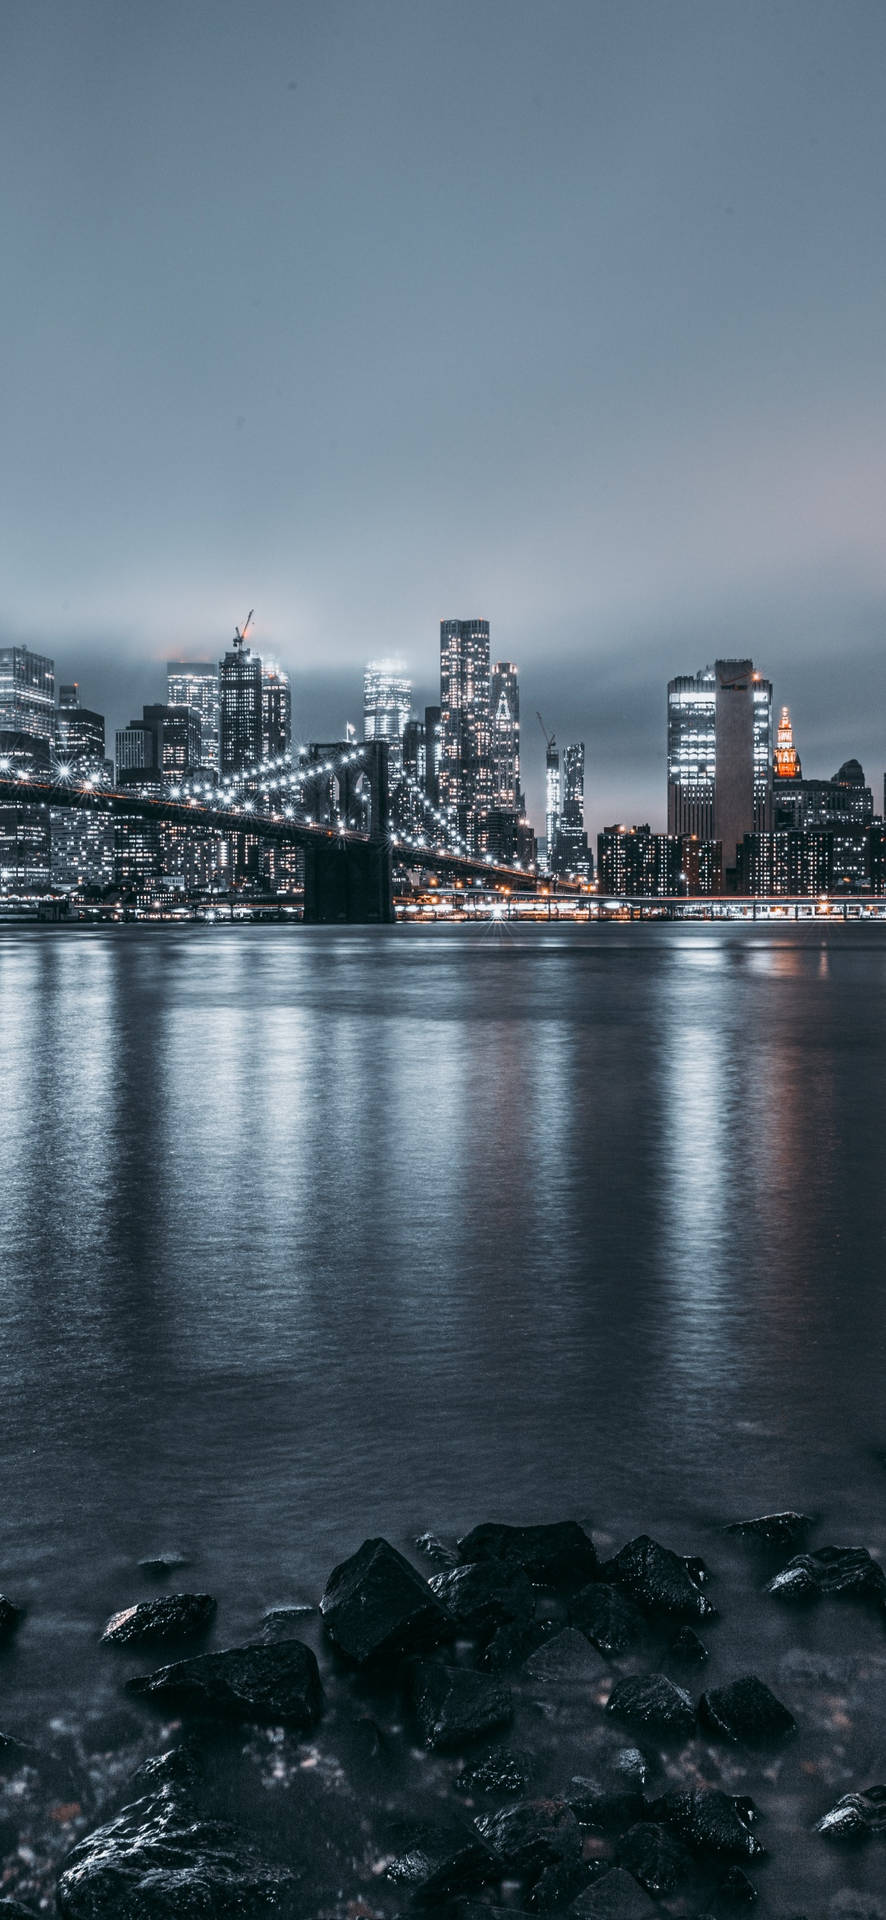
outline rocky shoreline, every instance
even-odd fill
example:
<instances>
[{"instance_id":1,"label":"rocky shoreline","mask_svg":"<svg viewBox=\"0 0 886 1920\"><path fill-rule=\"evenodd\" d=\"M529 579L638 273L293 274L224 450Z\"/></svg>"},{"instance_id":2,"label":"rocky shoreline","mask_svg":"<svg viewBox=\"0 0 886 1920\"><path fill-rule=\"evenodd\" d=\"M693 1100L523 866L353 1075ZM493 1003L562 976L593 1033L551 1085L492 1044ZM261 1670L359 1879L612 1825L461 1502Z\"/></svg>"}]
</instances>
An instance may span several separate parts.
<instances>
[{"instance_id":1,"label":"rocky shoreline","mask_svg":"<svg viewBox=\"0 0 886 1920\"><path fill-rule=\"evenodd\" d=\"M744 1555L760 1599L759 1661L752 1667L729 1647L730 1590L720 1568L643 1535L608 1553L575 1521L524 1527L487 1522L452 1542L426 1533L414 1542L414 1560L383 1538L368 1540L332 1571L319 1602L272 1608L243 1644L206 1650L223 1597L185 1589L183 1556L161 1555L140 1563L138 1580L170 1589L126 1605L95 1631L120 1668L120 1706L75 1728L56 1722L45 1745L0 1735L0 1918L55 1911L65 1920L159 1920L159 1916L282 1916L284 1920L396 1920L413 1912L469 1920L548 1914L578 1920L721 1920L748 1907L781 1920L884 1920L886 1908L886 1733L882 1720L886 1658L870 1635L886 1629L886 1574L865 1548L815 1544L812 1518L788 1511L739 1521L723 1529L724 1556ZM816 1651L815 1621L834 1606L843 1609L844 1655ZM28 1632L21 1610L0 1595L0 1641Z\"/></svg>"}]
</instances>

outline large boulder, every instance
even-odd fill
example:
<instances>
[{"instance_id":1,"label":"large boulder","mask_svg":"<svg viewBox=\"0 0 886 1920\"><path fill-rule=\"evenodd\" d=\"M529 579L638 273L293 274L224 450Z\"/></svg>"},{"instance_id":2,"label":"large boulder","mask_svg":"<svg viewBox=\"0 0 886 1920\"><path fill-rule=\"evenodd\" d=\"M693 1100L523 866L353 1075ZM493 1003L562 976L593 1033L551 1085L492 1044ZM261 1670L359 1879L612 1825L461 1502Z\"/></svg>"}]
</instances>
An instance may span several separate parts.
<instances>
[{"instance_id":1,"label":"large boulder","mask_svg":"<svg viewBox=\"0 0 886 1920\"><path fill-rule=\"evenodd\" d=\"M257 1643L189 1658L127 1681L127 1690L160 1706L197 1712L243 1722L291 1726L306 1732L315 1725L323 1708L323 1693L315 1656L305 1644L295 1639L270 1645Z\"/></svg>"},{"instance_id":2,"label":"large boulder","mask_svg":"<svg viewBox=\"0 0 886 1920\"><path fill-rule=\"evenodd\" d=\"M647 1891L656 1897L673 1893L692 1871L691 1857L679 1839L664 1826L648 1821L641 1821L630 1827L618 1841L618 1859Z\"/></svg>"},{"instance_id":3,"label":"large boulder","mask_svg":"<svg viewBox=\"0 0 886 1920\"><path fill-rule=\"evenodd\" d=\"M572 1902L569 1912L579 1920L654 1920L654 1916L660 1911L650 1896L638 1883L632 1875L620 1867L614 1867Z\"/></svg>"},{"instance_id":4,"label":"large boulder","mask_svg":"<svg viewBox=\"0 0 886 1920\"><path fill-rule=\"evenodd\" d=\"M205 1632L213 1619L216 1609L216 1600L209 1594L177 1593L134 1604L112 1615L108 1621L101 1636L102 1643L120 1646L138 1646L192 1638Z\"/></svg>"},{"instance_id":5,"label":"large boulder","mask_svg":"<svg viewBox=\"0 0 886 1920\"><path fill-rule=\"evenodd\" d=\"M357 1664L429 1650L451 1636L455 1626L449 1613L428 1584L410 1563L382 1537L367 1539L357 1551L333 1570L319 1605L327 1635L340 1653Z\"/></svg>"},{"instance_id":6,"label":"large boulder","mask_svg":"<svg viewBox=\"0 0 886 1920\"><path fill-rule=\"evenodd\" d=\"M229 1823L202 1819L177 1785L168 1785L139 1800L77 1843L63 1864L57 1887L58 1911L63 1920L164 1920L251 1919L283 1911L285 1898L296 1883L291 1869L267 1862L247 1838Z\"/></svg>"},{"instance_id":7,"label":"large boulder","mask_svg":"<svg viewBox=\"0 0 886 1920\"><path fill-rule=\"evenodd\" d=\"M535 1592L527 1576L521 1568L495 1561L481 1562L457 1566L430 1576L428 1584L442 1604L466 1632L473 1635L489 1635L504 1622L517 1622L526 1627L534 1618Z\"/></svg>"},{"instance_id":8,"label":"large boulder","mask_svg":"<svg viewBox=\"0 0 886 1920\"><path fill-rule=\"evenodd\" d=\"M789 1711L764 1682L754 1675L746 1675L724 1686L707 1691L701 1697L699 1710L701 1717L712 1731L735 1743L767 1742L794 1731L796 1723Z\"/></svg>"},{"instance_id":9,"label":"large boulder","mask_svg":"<svg viewBox=\"0 0 886 1920\"><path fill-rule=\"evenodd\" d=\"M764 1850L748 1824L747 1803L716 1789L675 1789L654 1802L650 1810L655 1819L666 1824L695 1853L736 1860L750 1860L763 1854Z\"/></svg>"},{"instance_id":10,"label":"large boulder","mask_svg":"<svg viewBox=\"0 0 886 1920\"><path fill-rule=\"evenodd\" d=\"M748 1541L762 1547L787 1549L800 1546L814 1523L811 1517L793 1510L786 1510L731 1523L725 1529L726 1533Z\"/></svg>"},{"instance_id":11,"label":"large boulder","mask_svg":"<svg viewBox=\"0 0 886 1920\"><path fill-rule=\"evenodd\" d=\"M597 1557L593 1543L582 1527L573 1520L555 1523L513 1527L502 1523L482 1523L458 1541L458 1550L463 1563L494 1560L522 1569L535 1584L552 1587L579 1585L591 1579L596 1571Z\"/></svg>"},{"instance_id":12,"label":"large boulder","mask_svg":"<svg viewBox=\"0 0 886 1920\"><path fill-rule=\"evenodd\" d=\"M455 1750L508 1723L512 1716L512 1698L509 1688L495 1676L482 1674L466 1668L450 1666L436 1661L417 1661L411 1671L411 1692L415 1714L426 1745L432 1749Z\"/></svg>"},{"instance_id":13,"label":"large boulder","mask_svg":"<svg viewBox=\"0 0 886 1920\"><path fill-rule=\"evenodd\" d=\"M616 1585L600 1581L588 1584L572 1597L569 1604L570 1619L603 1653L618 1655L636 1645L647 1629L645 1618L636 1605Z\"/></svg>"},{"instance_id":14,"label":"large boulder","mask_svg":"<svg viewBox=\"0 0 886 1920\"><path fill-rule=\"evenodd\" d=\"M580 1861L582 1850L581 1834L575 1815L567 1802L559 1799L540 1799L524 1802L480 1816L475 1823L478 1831L511 1872L531 1885L547 1867L560 1863Z\"/></svg>"},{"instance_id":15,"label":"large boulder","mask_svg":"<svg viewBox=\"0 0 886 1920\"><path fill-rule=\"evenodd\" d=\"M622 1588L645 1613L703 1620L714 1615L717 1611L703 1590L701 1582L701 1563L695 1558L680 1556L644 1534L629 1541L603 1570L604 1576Z\"/></svg>"}]
</instances>

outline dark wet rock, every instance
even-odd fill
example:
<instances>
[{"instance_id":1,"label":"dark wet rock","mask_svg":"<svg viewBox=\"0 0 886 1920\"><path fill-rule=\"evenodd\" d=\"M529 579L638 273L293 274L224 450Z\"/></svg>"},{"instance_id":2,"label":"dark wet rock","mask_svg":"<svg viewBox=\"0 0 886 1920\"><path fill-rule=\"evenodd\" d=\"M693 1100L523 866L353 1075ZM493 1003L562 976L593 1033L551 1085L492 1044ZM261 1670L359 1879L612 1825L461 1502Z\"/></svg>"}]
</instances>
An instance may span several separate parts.
<instances>
[{"instance_id":1,"label":"dark wet rock","mask_svg":"<svg viewBox=\"0 0 886 1920\"><path fill-rule=\"evenodd\" d=\"M608 1863L571 1859L555 1861L544 1868L525 1896L527 1909L535 1913L546 1913L555 1911L569 1904L607 1868Z\"/></svg>"},{"instance_id":2,"label":"dark wet rock","mask_svg":"<svg viewBox=\"0 0 886 1920\"><path fill-rule=\"evenodd\" d=\"M392 1883L409 1887L416 1904L423 1905L456 1898L499 1880L502 1872L501 1863L474 1833L456 1836L445 1832L438 1835L424 1833L387 1867L387 1877Z\"/></svg>"},{"instance_id":3,"label":"dark wet rock","mask_svg":"<svg viewBox=\"0 0 886 1920\"><path fill-rule=\"evenodd\" d=\"M864 1840L875 1834L886 1834L886 1786L879 1785L864 1790L852 1792L842 1797L816 1824L815 1831L827 1838L841 1840Z\"/></svg>"},{"instance_id":4,"label":"dark wet rock","mask_svg":"<svg viewBox=\"0 0 886 1920\"><path fill-rule=\"evenodd\" d=\"M24 1906L14 1899L0 1899L0 1920L38 1920L33 1910Z\"/></svg>"},{"instance_id":5,"label":"dark wet rock","mask_svg":"<svg viewBox=\"0 0 886 1920\"><path fill-rule=\"evenodd\" d=\"M345 1657L359 1664L398 1655L429 1650L453 1634L453 1620L421 1575L386 1541L378 1537L366 1540L357 1551L333 1570L319 1606L330 1641Z\"/></svg>"},{"instance_id":6,"label":"dark wet rock","mask_svg":"<svg viewBox=\"0 0 886 1920\"><path fill-rule=\"evenodd\" d=\"M195 1637L208 1629L216 1611L216 1600L209 1594L178 1593L131 1605L110 1617L101 1636L101 1643L119 1646L136 1646Z\"/></svg>"},{"instance_id":7,"label":"dark wet rock","mask_svg":"<svg viewBox=\"0 0 886 1920\"><path fill-rule=\"evenodd\" d=\"M134 1803L79 1842L67 1856L58 1881L57 1904L62 1920L136 1920L197 1919L207 1915L263 1916L274 1910L296 1880L291 1870L265 1861L248 1838L226 1823L197 1817L188 1798L169 1787Z\"/></svg>"},{"instance_id":8,"label":"dark wet rock","mask_svg":"<svg viewBox=\"0 0 886 1920\"><path fill-rule=\"evenodd\" d=\"M882 1568L865 1548L839 1547L832 1546L796 1556L767 1584L765 1591L781 1599L804 1599L843 1593L854 1593L886 1601L886 1577Z\"/></svg>"},{"instance_id":9,"label":"dark wet rock","mask_svg":"<svg viewBox=\"0 0 886 1920\"><path fill-rule=\"evenodd\" d=\"M305 1732L315 1726L323 1707L323 1695L315 1655L303 1642L292 1640L272 1645L255 1643L218 1652L195 1656L128 1681L128 1691L165 1707L193 1711L245 1722L292 1726Z\"/></svg>"},{"instance_id":10,"label":"dark wet rock","mask_svg":"<svg viewBox=\"0 0 886 1920\"><path fill-rule=\"evenodd\" d=\"M535 1592L523 1569L492 1561L461 1565L430 1576L428 1584L439 1600L463 1629L471 1634L489 1635L504 1622L515 1622L526 1627L534 1618Z\"/></svg>"},{"instance_id":11,"label":"dark wet rock","mask_svg":"<svg viewBox=\"0 0 886 1920\"><path fill-rule=\"evenodd\" d=\"M690 1665L704 1664L710 1656L707 1648L693 1629L685 1624L674 1636L669 1644L668 1652L671 1659Z\"/></svg>"},{"instance_id":12,"label":"dark wet rock","mask_svg":"<svg viewBox=\"0 0 886 1920\"><path fill-rule=\"evenodd\" d=\"M642 1613L617 1586L603 1582L586 1584L570 1601L570 1619L602 1652L617 1655L636 1645L646 1630L646 1622Z\"/></svg>"},{"instance_id":13,"label":"dark wet rock","mask_svg":"<svg viewBox=\"0 0 886 1920\"><path fill-rule=\"evenodd\" d=\"M725 1528L725 1533L765 1547L789 1549L801 1546L814 1522L810 1516L791 1510L786 1510L732 1523Z\"/></svg>"},{"instance_id":14,"label":"dark wet rock","mask_svg":"<svg viewBox=\"0 0 886 1920\"><path fill-rule=\"evenodd\" d=\"M632 1826L618 1839L618 1860L649 1893L657 1896L670 1894L687 1878L692 1869L692 1861L685 1847L666 1827L645 1820Z\"/></svg>"},{"instance_id":15,"label":"dark wet rock","mask_svg":"<svg viewBox=\"0 0 886 1920\"><path fill-rule=\"evenodd\" d=\"M497 1672L511 1669L521 1665L550 1637L551 1629L549 1623L536 1621L525 1625L518 1622L508 1621L497 1628L478 1656L478 1664L489 1671Z\"/></svg>"},{"instance_id":16,"label":"dark wet rock","mask_svg":"<svg viewBox=\"0 0 886 1920\"><path fill-rule=\"evenodd\" d=\"M650 1810L655 1819L665 1823L695 1853L736 1860L748 1860L759 1856L765 1851L748 1825L748 1803L716 1789L674 1790L653 1803Z\"/></svg>"},{"instance_id":17,"label":"dark wet rock","mask_svg":"<svg viewBox=\"0 0 886 1920\"><path fill-rule=\"evenodd\" d=\"M522 1569L535 1583L554 1587L582 1584L592 1578L596 1570L597 1558L593 1544L586 1532L574 1521L518 1527L495 1523L483 1523L458 1541L461 1562L497 1560Z\"/></svg>"},{"instance_id":18,"label":"dark wet rock","mask_svg":"<svg viewBox=\"0 0 886 1920\"><path fill-rule=\"evenodd\" d=\"M594 1883L572 1903L569 1912L583 1920L651 1920L658 1910L652 1899L633 1877L621 1867L615 1867Z\"/></svg>"},{"instance_id":19,"label":"dark wet rock","mask_svg":"<svg viewBox=\"0 0 886 1920\"><path fill-rule=\"evenodd\" d=\"M481 1759L463 1770L453 1782L458 1791L467 1794L482 1793L515 1794L524 1792L532 1776L532 1762L530 1756L499 1747L493 1749Z\"/></svg>"},{"instance_id":20,"label":"dark wet rock","mask_svg":"<svg viewBox=\"0 0 886 1920\"><path fill-rule=\"evenodd\" d=\"M717 1890L718 1897L737 1904L752 1904L758 1899L758 1890L739 1866L733 1866L728 1869L719 1882Z\"/></svg>"},{"instance_id":21,"label":"dark wet rock","mask_svg":"<svg viewBox=\"0 0 886 1920\"><path fill-rule=\"evenodd\" d=\"M413 1666L410 1677L413 1707L425 1742L432 1749L453 1750L509 1722L512 1716L512 1698L509 1688L496 1677L434 1661L418 1661Z\"/></svg>"},{"instance_id":22,"label":"dark wet rock","mask_svg":"<svg viewBox=\"0 0 886 1920\"><path fill-rule=\"evenodd\" d=\"M722 1687L709 1690L701 1696L699 1709L701 1717L714 1732L733 1742L766 1741L794 1732L796 1723L789 1711L756 1675L746 1675Z\"/></svg>"},{"instance_id":23,"label":"dark wet rock","mask_svg":"<svg viewBox=\"0 0 886 1920\"><path fill-rule=\"evenodd\" d=\"M15 1605L4 1595L0 1595L0 1642L8 1639L16 1631L24 1617L25 1610Z\"/></svg>"},{"instance_id":24,"label":"dark wet rock","mask_svg":"<svg viewBox=\"0 0 886 1920\"><path fill-rule=\"evenodd\" d=\"M309 1603L293 1603L295 1604L270 1609L264 1614L260 1628L262 1640L272 1642L293 1637L296 1629L300 1627L304 1620L317 1612L317 1607Z\"/></svg>"},{"instance_id":25,"label":"dark wet rock","mask_svg":"<svg viewBox=\"0 0 886 1920\"><path fill-rule=\"evenodd\" d=\"M188 1556L176 1550L170 1550L138 1561L138 1568L141 1572L160 1578L166 1577L170 1573L180 1570L192 1564Z\"/></svg>"},{"instance_id":26,"label":"dark wet rock","mask_svg":"<svg viewBox=\"0 0 886 1920\"><path fill-rule=\"evenodd\" d=\"M702 1589L699 1576L703 1563L679 1556L647 1536L639 1536L626 1544L602 1570L604 1576L622 1588L645 1613L658 1613L692 1619L702 1619L714 1616L717 1610Z\"/></svg>"},{"instance_id":27,"label":"dark wet rock","mask_svg":"<svg viewBox=\"0 0 886 1920\"><path fill-rule=\"evenodd\" d=\"M511 1872L532 1883L549 1865L581 1861L581 1836L578 1823L569 1805L563 1799L538 1799L480 1816L475 1823L478 1832Z\"/></svg>"},{"instance_id":28,"label":"dark wet rock","mask_svg":"<svg viewBox=\"0 0 886 1920\"><path fill-rule=\"evenodd\" d=\"M435 1565L441 1568L451 1568L459 1564L459 1553L454 1543L447 1542L432 1532L425 1532L413 1540L416 1550Z\"/></svg>"},{"instance_id":29,"label":"dark wet rock","mask_svg":"<svg viewBox=\"0 0 886 1920\"><path fill-rule=\"evenodd\" d=\"M607 1664L583 1633L573 1628L566 1628L544 1640L530 1655L524 1664L524 1670L530 1678L556 1684L594 1683L610 1673Z\"/></svg>"},{"instance_id":30,"label":"dark wet rock","mask_svg":"<svg viewBox=\"0 0 886 1920\"><path fill-rule=\"evenodd\" d=\"M690 1695L661 1673L624 1678L616 1684L606 1708L609 1714L624 1721L643 1726L660 1733L687 1736L692 1733L695 1721L695 1710Z\"/></svg>"},{"instance_id":31,"label":"dark wet rock","mask_svg":"<svg viewBox=\"0 0 886 1920\"><path fill-rule=\"evenodd\" d=\"M182 1794L196 1792L203 1777L203 1771L195 1753L190 1747L180 1744L144 1761L132 1777L131 1786L141 1798L145 1794L158 1794L163 1788L176 1789Z\"/></svg>"},{"instance_id":32,"label":"dark wet rock","mask_svg":"<svg viewBox=\"0 0 886 1920\"><path fill-rule=\"evenodd\" d=\"M581 1825L612 1833L622 1832L640 1819L644 1811L643 1791L628 1780L620 1781L609 1773L601 1776L574 1776L569 1785L568 1802Z\"/></svg>"}]
</instances>

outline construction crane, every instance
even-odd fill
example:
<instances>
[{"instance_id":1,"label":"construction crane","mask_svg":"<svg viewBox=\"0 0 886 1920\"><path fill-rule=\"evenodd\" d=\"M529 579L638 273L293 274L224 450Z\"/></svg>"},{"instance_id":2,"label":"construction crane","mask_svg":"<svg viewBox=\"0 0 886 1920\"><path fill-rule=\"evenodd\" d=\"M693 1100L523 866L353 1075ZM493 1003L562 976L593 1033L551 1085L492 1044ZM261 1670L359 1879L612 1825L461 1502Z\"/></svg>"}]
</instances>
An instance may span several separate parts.
<instances>
[{"instance_id":1,"label":"construction crane","mask_svg":"<svg viewBox=\"0 0 886 1920\"><path fill-rule=\"evenodd\" d=\"M241 647L245 645L247 635L254 616L254 609L251 609L242 628L235 626L234 643L234 647Z\"/></svg>"},{"instance_id":2,"label":"construction crane","mask_svg":"<svg viewBox=\"0 0 886 1920\"><path fill-rule=\"evenodd\" d=\"M537 718L549 751L553 751L556 746L556 738L554 734L549 737L541 714L537 709Z\"/></svg>"}]
</instances>

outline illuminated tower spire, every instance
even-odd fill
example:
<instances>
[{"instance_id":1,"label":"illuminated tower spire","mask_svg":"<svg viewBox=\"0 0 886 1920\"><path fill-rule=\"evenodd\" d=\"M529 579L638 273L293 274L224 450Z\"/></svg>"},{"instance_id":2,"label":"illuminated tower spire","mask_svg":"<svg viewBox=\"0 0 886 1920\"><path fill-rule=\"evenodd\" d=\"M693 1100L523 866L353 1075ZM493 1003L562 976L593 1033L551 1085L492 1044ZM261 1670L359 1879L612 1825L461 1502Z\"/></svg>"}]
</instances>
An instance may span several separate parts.
<instances>
[{"instance_id":1,"label":"illuminated tower spire","mask_svg":"<svg viewBox=\"0 0 886 1920\"><path fill-rule=\"evenodd\" d=\"M789 708L782 706L777 732L775 755L775 778L792 779L801 777L801 765L798 753L794 745L793 732Z\"/></svg>"}]
</instances>

